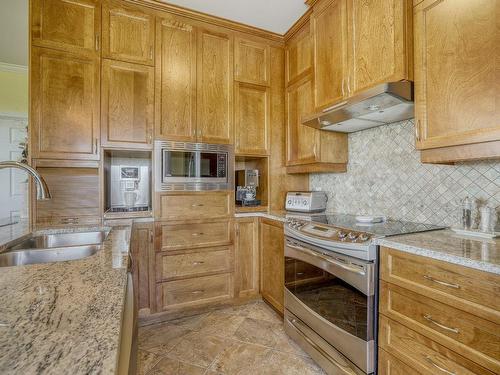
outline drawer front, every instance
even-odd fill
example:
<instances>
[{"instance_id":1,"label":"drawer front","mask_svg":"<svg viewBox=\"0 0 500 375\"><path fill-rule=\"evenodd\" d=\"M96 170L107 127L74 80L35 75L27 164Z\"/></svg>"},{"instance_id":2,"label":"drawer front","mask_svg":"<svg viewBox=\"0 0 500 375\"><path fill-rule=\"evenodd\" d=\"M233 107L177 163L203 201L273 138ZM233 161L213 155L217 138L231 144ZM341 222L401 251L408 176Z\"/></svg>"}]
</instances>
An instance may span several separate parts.
<instances>
[{"instance_id":1,"label":"drawer front","mask_svg":"<svg viewBox=\"0 0 500 375\"><path fill-rule=\"evenodd\" d=\"M232 298L232 274L227 273L225 274L192 278L183 280L171 281L158 284L157 289L157 295L160 300L158 305L164 309L184 307L214 302L227 299Z\"/></svg>"},{"instance_id":2,"label":"drawer front","mask_svg":"<svg viewBox=\"0 0 500 375\"><path fill-rule=\"evenodd\" d=\"M497 275L447 263L386 248L381 248L381 278L386 281L431 297L500 324L500 277Z\"/></svg>"},{"instance_id":3,"label":"drawer front","mask_svg":"<svg viewBox=\"0 0 500 375\"><path fill-rule=\"evenodd\" d=\"M38 227L51 226L55 226L88 225L101 225L101 216L72 216L70 217L59 217L41 218L37 218L36 224Z\"/></svg>"},{"instance_id":4,"label":"drawer front","mask_svg":"<svg viewBox=\"0 0 500 375\"><path fill-rule=\"evenodd\" d=\"M160 229L161 243L160 251L165 251L183 249L188 249L204 247L210 247L231 244L232 238L231 232L232 222L228 220L213 220L209 222L201 222L182 224L175 224L157 223Z\"/></svg>"},{"instance_id":5,"label":"drawer front","mask_svg":"<svg viewBox=\"0 0 500 375\"><path fill-rule=\"evenodd\" d=\"M491 370L500 372L500 326L492 322L436 301L430 298L382 281L380 297L380 313L405 325L410 328L455 351Z\"/></svg>"},{"instance_id":6,"label":"drawer front","mask_svg":"<svg viewBox=\"0 0 500 375\"><path fill-rule=\"evenodd\" d=\"M431 375L440 373L447 374L452 374L471 375L476 374L493 375L493 373L483 368L475 363L422 335L400 324L381 315L379 322L379 345L381 348L380 352L385 351L390 356L386 360L381 355L380 366L386 369L391 368L396 368L397 364L391 358L396 358L406 366L416 369L418 373ZM390 370L386 372L381 370L381 373L394 374Z\"/></svg>"},{"instance_id":7,"label":"drawer front","mask_svg":"<svg viewBox=\"0 0 500 375\"><path fill-rule=\"evenodd\" d=\"M161 194L158 199L159 201L159 218L165 220L193 220L207 218L227 217L232 215L232 192L218 192L204 193L175 193Z\"/></svg>"},{"instance_id":8,"label":"drawer front","mask_svg":"<svg viewBox=\"0 0 500 375\"><path fill-rule=\"evenodd\" d=\"M192 252L184 254L178 254L158 253L156 264L161 266L156 269L158 269L157 281L193 276L197 276L201 274L221 272L230 272L232 265L232 252L230 247L223 247L197 252Z\"/></svg>"},{"instance_id":9,"label":"drawer front","mask_svg":"<svg viewBox=\"0 0 500 375\"><path fill-rule=\"evenodd\" d=\"M420 375L420 373L415 370L388 353L383 350L379 348L378 355L378 371L379 375Z\"/></svg>"}]
</instances>

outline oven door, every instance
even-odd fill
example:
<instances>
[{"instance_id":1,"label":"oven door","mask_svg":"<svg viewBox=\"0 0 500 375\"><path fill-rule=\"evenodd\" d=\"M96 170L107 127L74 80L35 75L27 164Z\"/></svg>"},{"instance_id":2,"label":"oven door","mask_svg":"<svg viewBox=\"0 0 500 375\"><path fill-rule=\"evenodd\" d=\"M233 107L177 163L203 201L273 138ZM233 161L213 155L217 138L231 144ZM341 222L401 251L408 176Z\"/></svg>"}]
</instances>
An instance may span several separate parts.
<instances>
[{"instance_id":1,"label":"oven door","mask_svg":"<svg viewBox=\"0 0 500 375\"><path fill-rule=\"evenodd\" d=\"M364 373L368 374L375 371L375 327L376 321L375 264L348 257L339 253L330 252L287 238L285 249L285 315L293 316L284 323L290 336L302 339L297 341L306 343L306 350L313 347L313 352L318 352L314 345L325 348L325 343L330 346L332 354L326 357L331 362L333 358L341 356L351 362L351 372L345 369L347 364L335 360L333 373Z\"/></svg>"}]
</instances>

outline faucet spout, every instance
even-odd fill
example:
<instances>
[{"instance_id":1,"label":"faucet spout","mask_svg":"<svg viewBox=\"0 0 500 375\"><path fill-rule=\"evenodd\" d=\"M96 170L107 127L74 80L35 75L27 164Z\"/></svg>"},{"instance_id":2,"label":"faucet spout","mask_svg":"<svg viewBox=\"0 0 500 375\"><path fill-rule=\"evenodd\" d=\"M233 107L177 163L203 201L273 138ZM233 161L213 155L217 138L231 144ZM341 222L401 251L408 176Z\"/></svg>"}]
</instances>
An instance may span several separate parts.
<instances>
[{"instance_id":1,"label":"faucet spout","mask_svg":"<svg viewBox=\"0 0 500 375\"><path fill-rule=\"evenodd\" d=\"M20 169L25 171L32 176L35 181L36 185L37 193L37 200L42 200L51 199L51 195L48 186L43 178L35 169L28 165L20 162L14 161L0 161L0 169L11 168Z\"/></svg>"}]
</instances>

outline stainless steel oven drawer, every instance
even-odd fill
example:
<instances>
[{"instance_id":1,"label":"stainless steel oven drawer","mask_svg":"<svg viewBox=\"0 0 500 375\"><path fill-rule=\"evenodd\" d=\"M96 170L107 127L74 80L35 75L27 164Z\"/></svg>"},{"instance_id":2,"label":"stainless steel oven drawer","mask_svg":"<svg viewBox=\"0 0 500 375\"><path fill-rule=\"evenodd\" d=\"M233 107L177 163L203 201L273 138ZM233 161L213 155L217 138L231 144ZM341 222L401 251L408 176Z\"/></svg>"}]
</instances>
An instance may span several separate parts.
<instances>
[{"instance_id":1,"label":"stainless steel oven drawer","mask_svg":"<svg viewBox=\"0 0 500 375\"><path fill-rule=\"evenodd\" d=\"M286 333L325 370L328 375L364 375L366 373L357 367L342 354L333 347L326 341L312 330L303 322L289 311L285 309L284 322L284 328Z\"/></svg>"}]
</instances>

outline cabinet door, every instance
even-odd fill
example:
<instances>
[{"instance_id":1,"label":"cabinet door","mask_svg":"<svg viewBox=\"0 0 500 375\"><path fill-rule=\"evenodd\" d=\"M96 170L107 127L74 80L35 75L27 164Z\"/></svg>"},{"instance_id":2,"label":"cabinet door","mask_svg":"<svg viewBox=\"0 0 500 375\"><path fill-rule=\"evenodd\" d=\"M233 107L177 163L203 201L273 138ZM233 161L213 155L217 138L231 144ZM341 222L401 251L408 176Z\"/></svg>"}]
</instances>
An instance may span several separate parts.
<instances>
[{"instance_id":1,"label":"cabinet door","mask_svg":"<svg viewBox=\"0 0 500 375\"><path fill-rule=\"evenodd\" d=\"M500 36L498 25L500 17L500 1L494 0L457 2L450 0L427 0L414 7L415 59L415 98L417 133L417 149L427 149L500 140L500 54L499 50Z\"/></svg>"},{"instance_id":2,"label":"cabinet door","mask_svg":"<svg viewBox=\"0 0 500 375\"><path fill-rule=\"evenodd\" d=\"M312 66L312 47L310 29L310 25L309 22L301 28L301 30L288 41L285 52L285 66L286 86L287 86L293 83L297 80L310 73Z\"/></svg>"},{"instance_id":3,"label":"cabinet door","mask_svg":"<svg viewBox=\"0 0 500 375\"><path fill-rule=\"evenodd\" d=\"M268 155L269 151L270 101L270 89L267 87L244 83L236 83L235 88L235 135L236 153L247 155Z\"/></svg>"},{"instance_id":4,"label":"cabinet door","mask_svg":"<svg viewBox=\"0 0 500 375\"><path fill-rule=\"evenodd\" d=\"M258 218L241 218L236 220L235 229L236 233L235 246L235 251L236 269L235 280L236 296L245 297L258 296L259 292L259 249L258 222Z\"/></svg>"},{"instance_id":5,"label":"cabinet door","mask_svg":"<svg viewBox=\"0 0 500 375\"><path fill-rule=\"evenodd\" d=\"M100 47L100 25L101 19L100 2L96 0L33 0L31 10L31 37L33 45L52 48L64 51L82 53L89 55L98 55Z\"/></svg>"},{"instance_id":6,"label":"cabinet door","mask_svg":"<svg viewBox=\"0 0 500 375\"><path fill-rule=\"evenodd\" d=\"M103 145L138 148L150 148L152 144L152 139L154 108L154 69L147 66L103 59L102 64L102 89L101 118L102 140Z\"/></svg>"},{"instance_id":7,"label":"cabinet door","mask_svg":"<svg viewBox=\"0 0 500 375\"><path fill-rule=\"evenodd\" d=\"M408 59L407 53L411 53L412 44L406 44L407 36L411 36L411 22L408 26L409 1L403 0L386 0L364 1L348 0L349 54L349 61L351 68L351 72L347 87L348 92L352 95L357 92L381 83L407 79Z\"/></svg>"},{"instance_id":8,"label":"cabinet door","mask_svg":"<svg viewBox=\"0 0 500 375\"><path fill-rule=\"evenodd\" d=\"M312 111L312 100L313 92L311 76L307 76L286 89L287 134L287 165L294 165L312 163L317 161L319 143L318 130L301 124L301 118Z\"/></svg>"},{"instance_id":9,"label":"cabinet door","mask_svg":"<svg viewBox=\"0 0 500 375\"><path fill-rule=\"evenodd\" d=\"M278 221L262 219L260 227L260 244L261 266L261 291L262 297L266 300L279 311L283 314L284 306L284 243L283 224Z\"/></svg>"},{"instance_id":10,"label":"cabinet door","mask_svg":"<svg viewBox=\"0 0 500 375\"><path fill-rule=\"evenodd\" d=\"M314 67L314 104L316 110L321 110L342 100L348 93L348 86L346 81L348 76L347 55L347 23L346 0L323 0L314 10L311 20L313 39Z\"/></svg>"},{"instance_id":11,"label":"cabinet door","mask_svg":"<svg viewBox=\"0 0 500 375\"><path fill-rule=\"evenodd\" d=\"M150 281L151 283L150 277L154 278L154 275L150 275L150 257L154 257L153 246L153 241L154 237L153 232L153 223L134 223L131 235L131 243L132 271L134 285L135 295L136 296L138 309L150 309L153 298L150 294Z\"/></svg>"},{"instance_id":12,"label":"cabinet door","mask_svg":"<svg viewBox=\"0 0 500 375\"><path fill-rule=\"evenodd\" d=\"M154 47L155 25L154 16L147 14L141 10L136 8L123 7L118 3L112 3L103 5L102 33L103 37L103 56L109 58L132 62L142 63L150 65L154 65Z\"/></svg>"},{"instance_id":13,"label":"cabinet door","mask_svg":"<svg viewBox=\"0 0 500 375\"><path fill-rule=\"evenodd\" d=\"M231 35L205 29L199 30L198 43L197 102L197 120L198 138L200 142L229 144L233 139L233 43Z\"/></svg>"},{"instance_id":14,"label":"cabinet door","mask_svg":"<svg viewBox=\"0 0 500 375\"><path fill-rule=\"evenodd\" d=\"M235 63L235 80L242 82L250 83L260 85L269 86L270 82L270 47L266 44L238 38L235 41L234 55Z\"/></svg>"},{"instance_id":15,"label":"cabinet door","mask_svg":"<svg viewBox=\"0 0 500 375\"><path fill-rule=\"evenodd\" d=\"M169 18L157 20L156 45L156 71L155 78L156 90L155 133L158 138L181 141L196 141L196 28L180 19Z\"/></svg>"},{"instance_id":16,"label":"cabinet door","mask_svg":"<svg viewBox=\"0 0 500 375\"><path fill-rule=\"evenodd\" d=\"M82 57L72 54L41 48L33 47L31 59L31 112L32 130L31 139L34 158L61 159L76 159L99 160L99 155L99 81L99 59Z\"/></svg>"}]
</instances>

